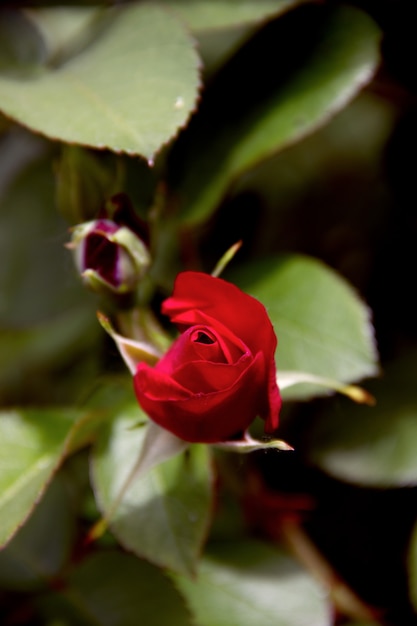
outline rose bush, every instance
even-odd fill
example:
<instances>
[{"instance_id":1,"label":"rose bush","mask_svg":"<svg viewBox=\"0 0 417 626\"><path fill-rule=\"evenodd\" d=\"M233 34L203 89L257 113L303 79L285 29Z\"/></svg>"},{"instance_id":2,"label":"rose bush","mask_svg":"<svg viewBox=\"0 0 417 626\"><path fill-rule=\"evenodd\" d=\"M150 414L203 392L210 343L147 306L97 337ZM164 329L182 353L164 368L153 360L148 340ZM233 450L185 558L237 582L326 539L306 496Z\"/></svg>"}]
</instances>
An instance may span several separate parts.
<instances>
[{"instance_id":1,"label":"rose bush","mask_svg":"<svg viewBox=\"0 0 417 626\"><path fill-rule=\"evenodd\" d=\"M272 325L262 304L227 281L197 272L183 272L178 275L172 296L163 302L162 310L180 330L181 335L154 367L141 362L137 367L134 384L138 402L152 420L185 441L211 443L229 440L244 432L257 415L265 420L265 431L270 434L277 428L281 401L276 379L274 355L277 341Z\"/></svg>"}]
</instances>

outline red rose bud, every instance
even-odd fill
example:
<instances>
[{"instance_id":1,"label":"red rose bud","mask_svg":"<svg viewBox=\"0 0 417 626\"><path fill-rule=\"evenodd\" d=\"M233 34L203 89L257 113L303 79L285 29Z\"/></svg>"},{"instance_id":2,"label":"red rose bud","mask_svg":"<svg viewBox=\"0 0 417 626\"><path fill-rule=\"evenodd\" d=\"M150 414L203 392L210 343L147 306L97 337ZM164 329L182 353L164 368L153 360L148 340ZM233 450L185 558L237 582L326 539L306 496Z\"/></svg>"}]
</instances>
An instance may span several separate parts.
<instances>
[{"instance_id":1,"label":"red rose bud","mask_svg":"<svg viewBox=\"0 0 417 626\"><path fill-rule=\"evenodd\" d=\"M276 381L274 354L277 342L273 328L263 305L229 282L198 272L182 272L176 279L173 295L162 304L162 312L168 315L182 333L168 351L154 367L144 363L138 365L133 381L139 404L152 420L185 441L213 443L230 440L247 429L257 415L265 419L265 431L271 433L277 429L281 400Z\"/></svg>"},{"instance_id":2,"label":"red rose bud","mask_svg":"<svg viewBox=\"0 0 417 626\"><path fill-rule=\"evenodd\" d=\"M130 229L107 219L100 219L77 226L74 230L69 247L74 250L74 256L77 267L85 283L95 291L111 291L118 294L126 293L134 289L147 271L150 261L149 252L142 240Z\"/></svg>"}]
</instances>

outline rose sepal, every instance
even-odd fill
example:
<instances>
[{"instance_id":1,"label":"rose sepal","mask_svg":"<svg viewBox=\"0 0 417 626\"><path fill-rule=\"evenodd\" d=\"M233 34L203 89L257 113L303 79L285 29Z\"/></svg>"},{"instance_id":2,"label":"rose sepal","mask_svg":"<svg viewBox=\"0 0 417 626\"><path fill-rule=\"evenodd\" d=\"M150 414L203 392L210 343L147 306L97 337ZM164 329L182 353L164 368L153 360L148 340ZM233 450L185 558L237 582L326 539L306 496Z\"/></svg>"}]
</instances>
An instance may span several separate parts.
<instances>
[{"instance_id":1,"label":"rose sepal","mask_svg":"<svg viewBox=\"0 0 417 626\"><path fill-rule=\"evenodd\" d=\"M104 294L108 292L109 290L114 293L122 293L123 290L118 291L113 288L106 280L101 277L99 273L91 269L87 269L81 273L81 277L84 285L93 291L97 293Z\"/></svg>"},{"instance_id":2,"label":"rose sepal","mask_svg":"<svg viewBox=\"0 0 417 626\"><path fill-rule=\"evenodd\" d=\"M242 439L215 443L216 444L210 444L217 448L227 451L245 454L258 450L273 449L284 451L292 451L295 449L285 441L278 439L270 439L260 440L254 439L247 430L243 435Z\"/></svg>"},{"instance_id":3,"label":"rose sepal","mask_svg":"<svg viewBox=\"0 0 417 626\"><path fill-rule=\"evenodd\" d=\"M143 276L148 269L151 261L149 250L141 239L127 227L122 226L113 234L109 235L109 240L119 245L123 248L126 249L135 262L137 271L139 275Z\"/></svg>"},{"instance_id":4,"label":"rose sepal","mask_svg":"<svg viewBox=\"0 0 417 626\"><path fill-rule=\"evenodd\" d=\"M124 361L132 375L135 374L137 366L140 362L145 362L153 366L160 358L162 354L154 345L146 341L140 341L127 338L117 333L108 317L101 312L97 312L97 317L99 322L103 328L113 339Z\"/></svg>"}]
</instances>

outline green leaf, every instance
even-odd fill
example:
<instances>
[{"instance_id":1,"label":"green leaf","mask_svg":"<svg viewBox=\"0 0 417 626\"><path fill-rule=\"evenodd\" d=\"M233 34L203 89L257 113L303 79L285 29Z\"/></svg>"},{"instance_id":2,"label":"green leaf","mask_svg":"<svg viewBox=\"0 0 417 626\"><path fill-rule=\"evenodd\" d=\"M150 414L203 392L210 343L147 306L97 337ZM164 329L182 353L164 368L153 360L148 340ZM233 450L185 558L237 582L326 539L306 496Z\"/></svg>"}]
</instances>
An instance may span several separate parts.
<instances>
[{"instance_id":1,"label":"green leaf","mask_svg":"<svg viewBox=\"0 0 417 626\"><path fill-rule=\"evenodd\" d=\"M295 372L280 370L279 377L279 384L281 392L283 392L291 387L304 383L309 383L320 386L325 390L332 392L337 392L348 397L352 400L356 402L372 406L375 404L375 400L371 394L361 387L354 385L347 385L331 379L321 377L305 372Z\"/></svg>"},{"instance_id":2,"label":"green leaf","mask_svg":"<svg viewBox=\"0 0 417 626\"><path fill-rule=\"evenodd\" d=\"M84 626L138 626L139 623L148 626L159 626L166 624L173 626L191 626L182 599L162 572L153 566L130 555L111 551L94 553L74 569L70 576L66 586L57 598L46 597L43 603L43 611L49 618L48 623L82 624Z\"/></svg>"},{"instance_id":3,"label":"green leaf","mask_svg":"<svg viewBox=\"0 0 417 626\"><path fill-rule=\"evenodd\" d=\"M0 584L3 588L12 589L27 589L44 584L52 577L57 575L66 563L75 529L74 518L69 497L68 486L58 474L48 488L44 496L25 525L20 529L9 543L0 553Z\"/></svg>"},{"instance_id":4,"label":"green leaf","mask_svg":"<svg viewBox=\"0 0 417 626\"><path fill-rule=\"evenodd\" d=\"M371 78L377 66L380 34L376 26L367 15L352 7L329 7L307 6L277 21L277 28L282 22L282 32L277 31L266 49L252 58L248 51L243 59L244 71L236 64L224 76L214 106L203 106L184 135L185 153L183 145L179 144L179 151L173 150L172 165L178 168L172 178L175 194L182 202L179 215L184 224L192 224L206 219L218 205L231 183L246 170L265 158L302 138L322 125L347 104ZM259 68L261 62L275 69L267 79ZM297 60L286 70L281 57ZM237 72L244 72L239 82L235 81ZM312 24L302 37L306 23ZM233 84L233 92L227 92L229 84ZM287 48L283 49L282 41L286 41ZM291 20L287 26L288 16Z\"/></svg>"},{"instance_id":5,"label":"green leaf","mask_svg":"<svg viewBox=\"0 0 417 626\"><path fill-rule=\"evenodd\" d=\"M211 548L201 561L197 579L192 580L176 575L175 580L178 587L183 594L195 618L196 626L272 626L327 626L330 622L330 608L327 603L323 592L305 571L291 558L282 551L257 542L247 541L229 541Z\"/></svg>"},{"instance_id":6,"label":"green leaf","mask_svg":"<svg viewBox=\"0 0 417 626\"><path fill-rule=\"evenodd\" d=\"M78 385L85 385L96 366L97 353L95 349L100 330L95 318L93 300L86 295L72 265L69 253L63 245L67 237L67 226L54 209L52 159L43 156L30 165L19 170L31 154L31 143L25 140L26 135L12 133L6 145L0 147L0 161L5 164L2 173L14 161L11 174L16 173L13 182L6 179L6 186L0 199L0 236L3 261L0 268L0 392L12 404L30 401L37 404L44 398L49 401L66 403L68 398L80 393ZM78 362L76 368L68 368L74 361ZM60 369L67 367L64 377Z\"/></svg>"},{"instance_id":7,"label":"green leaf","mask_svg":"<svg viewBox=\"0 0 417 626\"><path fill-rule=\"evenodd\" d=\"M307 257L288 255L255 263L232 275L233 280L244 290L261 301L266 307L278 337L278 346L276 354L279 384L279 370L302 372L342 382L351 382L377 373L377 358L369 312L351 287L339 276L320 262ZM322 387L304 383L283 389L283 396L287 399L303 398L323 393Z\"/></svg>"},{"instance_id":8,"label":"green leaf","mask_svg":"<svg viewBox=\"0 0 417 626\"><path fill-rule=\"evenodd\" d=\"M98 440L92 459L92 472L97 501L105 519L110 510L109 524L114 534L123 546L157 564L177 571L189 573L194 570L206 533L211 510L211 474L209 450L207 446L191 446L182 454L177 454L180 450L176 443L174 450L175 456L156 465L151 463L146 473L135 474L141 456L153 458L152 444L146 431L153 427L135 404L121 412L107 433ZM143 426L137 426L140 419L144 420ZM143 450L146 444L151 447L147 450Z\"/></svg>"},{"instance_id":9,"label":"green leaf","mask_svg":"<svg viewBox=\"0 0 417 626\"><path fill-rule=\"evenodd\" d=\"M93 34L94 28L101 15L101 7L89 6L39 6L33 9L27 8L24 15L30 19L41 34L48 53L49 60L64 57L81 50L83 46L87 45Z\"/></svg>"},{"instance_id":10,"label":"green leaf","mask_svg":"<svg viewBox=\"0 0 417 626\"><path fill-rule=\"evenodd\" d=\"M417 354L411 353L386 367L382 379L370 382L367 386L376 399L376 405L372 408L356 405L340 399L323 409L315 419L312 430L308 435L309 446L307 452L309 461L317 465L323 470L340 479L368 486L383 487L403 487L417 484L417 460L416 456L417 436L417 394L415 382L415 373L417 365Z\"/></svg>"},{"instance_id":11,"label":"green leaf","mask_svg":"<svg viewBox=\"0 0 417 626\"><path fill-rule=\"evenodd\" d=\"M0 105L5 114L36 131L65 142L76 143L140 155L152 160L156 153L186 122L195 105L198 87L198 59L193 43L182 24L171 14L152 4L142 3L121 8L110 8L105 14L106 25L91 44L59 66L40 69L30 80L18 80L0 76Z\"/></svg>"},{"instance_id":12,"label":"green leaf","mask_svg":"<svg viewBox=\"0 0 417 626\"><path fill-rule=\"evenodd\" d=\"M0 545L4 545L25 521L41 496L54 473L66 456L91 440L99 417L93 414L84 414L74 409L55 409L4 410L0 414Z\"/></svg>"},{"instance_id":13,"label":"green leaf","mask_svg":"<svg viewBox=\"0 0 417 626\"><path fill-rule=\"evenodd\" d=\"M1 351L0 356L0 389L6 389L11 386L18 387L29 376L31 371L39 370L45 367L58 367L65 364L71 354L76 350L80 352L88 345L92 345L97 334L93 328L92 336L87 337L85 332L91 325L91 315L87 310L75 309L48 322L29 328L0 330Z\"/></svg>"},{"instance_id":14,"label":"green leaf","mask_svg":"<svg viewBox=\"0 0 417 626\"><path fill-rule=\"evenodd\" d=\"M217 0L213 2L209 0L195 0L191 2L187 0L161 0L160 4L167 6L178 14L188 25L194 31L201 31L238 26L244 24L251 24L274 17L303 2L303 0L258 0L254 2L250 0Z\"/></svg>"},{"instance_id":15,"label":"green leaf","mask_svg":"<svg viewBox=\"0 0 417 626\"><path fill-rule=\"evenodd\" d=\"M0 74L12 77L30 75L34 68L46 60L46 48L40 32L32 26L27 16L16 11L12 10L7 10L0 6Z\"/></svg>"},{"instance_id":16,"label":"green leaf","mask_svg":"<svg viewBox=\"0 0 417 626\"><path fill-rule=\"evenodd\" d=\"M54 210L54 182L51 157L43 155L29 165L21 169L0 197L0 224L2 255L4 261L0 266L0 323L5 326L19 327L39 323L61 313L67 313L75 299L79 305L84 294L79 281L75 280L75 271L70 271L69 254L64 248L63 244L68 237L67 232L68 226ZM28 146L16 134L4 153L0 152L1 161L6 161L14 156L20 150L27 150Z\"/></svg>"}]
</instances>

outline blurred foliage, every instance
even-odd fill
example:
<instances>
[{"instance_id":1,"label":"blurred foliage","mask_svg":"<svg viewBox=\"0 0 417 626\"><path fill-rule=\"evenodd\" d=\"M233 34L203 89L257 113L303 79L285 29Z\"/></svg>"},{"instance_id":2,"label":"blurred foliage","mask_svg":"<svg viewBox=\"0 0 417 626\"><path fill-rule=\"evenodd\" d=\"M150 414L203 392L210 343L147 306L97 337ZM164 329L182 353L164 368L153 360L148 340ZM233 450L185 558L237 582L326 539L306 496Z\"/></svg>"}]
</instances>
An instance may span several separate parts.
<instances>
[{"instance_id":1,"label":"blurred foliage","mask_svg":"<svg viewBox=\"0 0 417 626\"><path fill-rule=\"evenodd\" d=\"M337 0L232 0L151 0L147 2L83 2L60 8L53 2L13 2L0 7L0 469L0 619L1 625L106 625L239 626L252 623L285 626L410 626L417 621L417 518L415 445L417 441L415 254L416 225L413 151L417 132L415 61L416 42L410 2L383 0L357 0L346 6ZM211 271L227 249L241 239L243 243L224 275L265 304L278 334L277 367L282 376L284 403L280 434L295 451L262 450L243 455L199 445L188 447L155 429L136 405L129 375L114 344L97 323L96 310L104 311L119 333L160 350L174 336L158 311L179 269ZM66 246L73 226L99 217L113 195L122 192L131 198L151 251L152 265L135 298L109 294L98 296L85 291ZM373 376L361 384L377 401L372 408L332 394Z\"/></svg>"}]
</instances>

